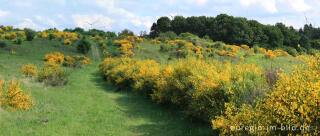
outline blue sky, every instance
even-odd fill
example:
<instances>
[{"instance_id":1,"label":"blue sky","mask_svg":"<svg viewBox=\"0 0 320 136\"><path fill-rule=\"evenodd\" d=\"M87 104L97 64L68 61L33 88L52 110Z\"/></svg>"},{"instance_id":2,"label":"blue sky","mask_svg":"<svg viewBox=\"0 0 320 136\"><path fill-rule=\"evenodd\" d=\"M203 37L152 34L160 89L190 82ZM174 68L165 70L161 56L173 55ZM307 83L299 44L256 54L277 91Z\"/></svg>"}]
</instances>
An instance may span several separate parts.
<instances>
[{"instance_id":1,"label":"blue sky","mask_svg":"<svg viewBox=\"0 0 320 136\"><path fill-rule=\"evenodd\" d=\"M308 22L318 27L320 24L320 0L0 0L0 25L10 25L16 27L22 28L26 27L41 30L54 27L59 29L79 27L86 29L95 28L110 31L120 31L127 28L138 34L142 30L149 31L152 23L162 16L173 16L177 15L190 16L215 16L219 14L224 13L235 16L239 16L257 20L265 24L273 24L277 22L282 22L288 25L292 25L296 28L302 27L306 22L305 15L308 19Z\"/></svg>"}]
</instances>

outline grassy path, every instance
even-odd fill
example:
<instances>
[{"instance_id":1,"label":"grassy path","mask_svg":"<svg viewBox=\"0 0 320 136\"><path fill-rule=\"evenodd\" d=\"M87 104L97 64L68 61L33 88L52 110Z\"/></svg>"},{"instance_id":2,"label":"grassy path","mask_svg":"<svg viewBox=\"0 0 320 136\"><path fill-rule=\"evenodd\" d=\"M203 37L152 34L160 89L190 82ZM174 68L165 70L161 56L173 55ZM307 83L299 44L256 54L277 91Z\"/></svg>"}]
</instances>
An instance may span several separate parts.
<instances>
[{"instance_id":1,"label":"grassy path","mask_svg":"<svg viewBox=\"0 0 320 136\"><path fill-rule=\"evenodd\" d=\"M187 120L182 120L182 115L176 110L160 106L152 102L147 98L141 97L130 92L122 91L116 93L115 88L106 84L98 72L98 66L99 60L95 61L93 65L80 69L72 69L68 84L62 87L53 87L42 84L36 81L24 78L20 72L22 65L32 63L39 67L43 64L42 57L47 53L58 51L66 55L77 55L74 48L69 46L61 45L59 41L35 40L31 42L26 42L22 45L18 45L10 44L6 49L0 49L0 78L7 80L15 79L19 79L23 81L22 89L30 93L36 104L30 111L15 111L13 112L0 108L0 136L96 136L189 136L199 136L214 135L209 124L193 123ZM95 48L92 57L96 58L100 56L97 48ZM16 51L18 55L9 55L11 49Z\"/></svg>"},{"instance_id":2,"label":"grassy path","mask_svg":"<svg viewBox=\"0 0 320 136\"><path fill-rule=\"evenodd\" d=\"M71 75L68 85L63 87L53 87L47 86L28 80L23 80L25 84L24 88L30 91L36 102L36 106L29 111L25 112L18 111L14 112L3 110L0 111L0 135L11 136L21 136L28 135L32 136L77 135L81 135L85 136L92 135L99 135L104 136L108 135L121 136L133 136L137 135L148 136L164 136L185 135L196 136L213 135L208 125L209 124L191 123L187 120L181 120L182 116L177 111L160 106L153 103L147 99L128 92L116 92L115 88L108 86L97 71L97 62L93 65L85 68L75 70Z\"/></svg>"}]
</instances>

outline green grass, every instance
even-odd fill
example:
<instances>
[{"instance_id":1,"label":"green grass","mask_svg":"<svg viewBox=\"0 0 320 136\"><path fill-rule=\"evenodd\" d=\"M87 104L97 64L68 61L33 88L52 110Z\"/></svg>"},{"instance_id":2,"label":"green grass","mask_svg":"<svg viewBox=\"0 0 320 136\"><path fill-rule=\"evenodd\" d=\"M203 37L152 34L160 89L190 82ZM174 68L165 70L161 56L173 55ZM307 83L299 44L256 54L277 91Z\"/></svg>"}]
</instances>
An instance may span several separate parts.
<instances>
[{"instance_id":1,"label":"green grass","mask_svg":"<svg viewBox=\"0 0 320 136\"><path fill-rule=\"evenodd\" d=\"M258 66L262 68L266 68L268 69L273 68L278 69L280 68L284 70L288 70L292 68L293 65L297 65L302 64L302 61L300 61L296 59L293 57L276 57L272 59L268 59L262 54L258 54L255 56L247 57L245 60L246 63L250 63L255 64Z\"/></svg>"},{"instance_id":2,"label":"green grass","mask_svg":"<svg viewBox=\"0 0 320 136\"><path fill-rule=\"evenodd\" d=\"M32 63L41 66L43 62L41 59L47 53L58 51L68 55L75 55L77 54L74 46L61 45L60 41L50 41L37 39L31 42L25 42L21 45L15 45L10 43L6 48L0 50L0 78L7 80L15 79L19 79L23 81L22 89L30 93L36 104L30 111L9 111L5 109L0 109L0 136L40 136L81 135L85 136L89 135L114 136L134 136L138 135L147 136L195 136L216 135L216 132L210 129L209 123L193 122L183 118L183 114L180 113L178 109L170 108L155 104L147 98L132 93L127 91L116 91L116 89L105 82L98 72L98 67L99 59L93 62L93 65L80 69L72 70L68 84L61 87L52 87L24 77L20 72L21 66L25 64ZM18 55L10 55L11 48L16 51ZM97 56L92 54L91 58Z\"/></svg>"},{"instance_id":3,"label":"green grass","mask_svg":"<svg viewBox=\"0 0 320 136\"><path fill-rule=\"evenodd\" d=\"M165 63L167 62L169 57L170 57L170 53L166 52L160 52L160 45L158 44L153 44L149 41L144 41L146 42L139 43L141 49L135 49L135 55L134 57L138 59L151 59L156 60L156 61L161 63Z\"/></svg>"}]
</instances>

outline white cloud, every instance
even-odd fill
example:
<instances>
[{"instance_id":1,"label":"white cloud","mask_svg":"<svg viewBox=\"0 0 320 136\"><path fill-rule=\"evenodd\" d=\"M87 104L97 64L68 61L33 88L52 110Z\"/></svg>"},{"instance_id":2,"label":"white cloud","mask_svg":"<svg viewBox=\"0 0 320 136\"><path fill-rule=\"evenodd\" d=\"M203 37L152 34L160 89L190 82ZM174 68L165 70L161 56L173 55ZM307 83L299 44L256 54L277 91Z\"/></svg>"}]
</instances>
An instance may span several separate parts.
<instances>
[{"instance_id":1,"label":"white cloud","mask_svg":"<svg viewBox=\"0 0 320 136\"><path fill-rule=\"evenodd\" d=\"M115 7L115 0L96 0L94 1L97 6L106 10L108 14L112 14L117 15L120 17L123 17L132 18L136 16L132 13L122 8Z\"/></svg>"},{"instance_id":2,"label":"white cloud","mask_svg":"<svg viewBox=\"0 0 320 136\"><path fill-rule=\"evenodd\" d=\"M52 19L48 17L43 17L39 15L34 15L35 20L42 23L44 25L51 27L58 27L58 24Z\"/></svg>"},{"instance_id":3,"label":"white cloud","mask_svg":"<svg viewBox=\"0 0 320 136\"><path fill-rule=\"evenodd\" d=\"M40 25L35 24L31 19L27 18L25 18L23 22L18 24L19 25L15 25L15 27L22 29L25 28L29 28L37 30L42 30L45 28L38 26Z\"/></svg>"},{"instance_id":4,"label":"white cloud","mask_svg":"<svg viewBox=\"0 0 320 136\"><path fill-rule=\"evenodd\" d=\"M241 5L243 5L243 6L247 7L257 2L257 0L239 0Z\"/></svg>"},{"instance_id":5,"label":"white cloud","mask_svg":"<svg viewBox=\"0 0 320 136\"><path fill-rule=\"evenodd\" d=\"M58 25L55 21L49 18L47 18L47 21L46 21L49 26L52 27L57 27Z\"/></svg>"},{"instance_id":6,"label":"white cloud","mask_svg":"<svg viewBox=\"0 0 320 136\"><path fill-rule=\"evenodd\" d=\"M304 12L312 8L310 5L306 4L304 0L288 0L288 2L294 10L298 11L299 12Z\"/></svg>"},{"instance_id":7,"label":"white cloud","mask_svg":"<svg viewBox=\"0 0 320 136\"><path fill-rule=\"evenodd\" d=\"M54 27L63 29L67 27L70 28L78 26L88 29L92 26L87 23L91 23L94 28L112 31L120 31L125 28L131 29L135 32L142 30L150 30L150 28L157 18L163 16L173 16L177 15L190 16L202 16L200 15L214 16L221 13L226 13L233 16L243 16L249 18L259 18L258 20L267 23L274 23L279 21L296 26L302 25L305 20L305 16L307 16L309 22L320 25L318 13L320 15L320 0L159 0L151 1L143 0L139 1L125 0L59 0L53 1L48 5L49 1L33 0L16 0L12 1L6 0L3 5L10 5L5 7L5 11L0 9L0 18L7 18L5 19L1 19L1 24L8 25L18 24L21 26L43 27L47 28ZM59 11L58 11L50 7L59 7ZM34 15L34 9L37 9L37 15Z\"/></svg>"},{"instance_id":8,"label":"white cloud","mask_svg":"<svg viewBox=\"0 0 320 136\"><path fill-rule=\"evenodd\" d=\"M61 14L55 15L58 17L56 18L62 19L65 17Z\"/></svg>"},{"instance_id":9,"label":"white cloud","mask_svg":"<svg viewBox=\"0 0 320 136\"><path fill-rule=\"evenodd\" d=\"M34 16L37 21L42 21L43 19L43 17L39 15L36 15Z\"/></svg>"},{"instance_id":10,"label":"white cloud","mask_svg":"<svg viewBox=\"0 0 320 136\"><path fill-rule=\"evenodd\" d=\"M261 6L267 11L271 13L276 13L278 11L276 7L276 0L238 0L242 6L247 7L245 8L249 8L249 6L255 5L257 4Z\"/></svg>"},{"instance_id":11,"label":"white cloud","mask_svg":"<svg viewBox=\"0 0 320 136\"><path fill-rule=\"evenodd\" d=\"M0 10L0 17L1 17L5 16L9 14L9 12L7 11Z\"/></svg>"},{"instance_id":12,"label":"white cloud","mask_svg":"<svg viewBox=\"0 0 320 136\"><path fill-rule=\"evenodd\" d=\"M144 26L149 29L147 30L149 31L150 30L153 23L151 20L147 20L149 21L144 22Z\"/></svg>"},{"instance_id":13,"label":"white cloud","mask_svg":"<svg viewBox=\"0 0 320 136\"><path fill-rule=\"evenodd\" d=\"M141 20L137 19L135 19L131 21L134 25L135 26L141 26L143 23L142 24Z\"/></svg>"},{"instance_id":14,"label":"white cloud","mask_svg":"<svg viewBox=\"0 0 320 136\"><path fill-rule=\"evenodd\" d=\"M207 0L187 0L188 2L188 3L192 4L196 4L201 6L207 3L209 1Z\"/></svg>"},{"instance_id":15,"label":"white cloud","mask_svg":"<svg viewBox=\"0 0 320 136\"><path fill-rule=\"evenodd\" d=\"M262 3L260 3L268 12L272 13L276 13L278 11L276 7L276 1L274 0L264 0L260 1Z\"/></svg>"},{"instance_id":16,"label":"white cloud","mask_svg":"<svg viewBox=\"0 0 320 136\"><path fill-rule=\"evenodd\" d=\"M151 28L153 21L151 17L147 16L140 16L133 13L135 12L131 12L123 8L117 7L116 8L115 2L117 1L113 0L96 0L94 1L96 5L96 6L101 8L106 11L106 14L109 15L115 19L113 21L114 23L116 19L118 23L116 26L119 27L124 27L122 28L120 29L124 29L125 26L126 27L131 24L136 28L131 28L134 29L145 29L149 30ZM109 28L111 28L110 23L109 26Z\"/></svg>"},{"instance_id":17,"label":"white cloud","mask_svg":"<svg viewBox=\"0 0 320 136\"><path fill-rule=\"evenodd\" d=\"M116 22L116 21L106 16L99 14L95 14L91 15L87 14L83 15L84 14L76 14L72 15L72 18L78 28L79 27L86 29L89 29L94 28L107 30L112 29L112 25L110 25Z\"/></svg>"},{"instance_id":18,"label":"white cloud","mask_svg":"<svg viewBox=\"0 0 320 136\"><path fill-rule=\"evenodd\" d=\"M264 8L266 10L271 13L277 13L278 11L277 6L279 6L284 7L289 6L296 12L304 12L312 8L310 5L306 4L305 0L238 0L242 6L247 7L257 4L258 4Z\"/></svg>"},{"instance_id":19,"label":"white cloud","mask_svg":"<svg viewBox=\"0 0 320 136\"><path fill-rule=\"evenodd\" d=\"M150 29L153 23L152 18L153 17L148 16L146 17L137 17L131 21L132 24L137 27L143 27L149 29Z\"/></svg>"}]
</instances>

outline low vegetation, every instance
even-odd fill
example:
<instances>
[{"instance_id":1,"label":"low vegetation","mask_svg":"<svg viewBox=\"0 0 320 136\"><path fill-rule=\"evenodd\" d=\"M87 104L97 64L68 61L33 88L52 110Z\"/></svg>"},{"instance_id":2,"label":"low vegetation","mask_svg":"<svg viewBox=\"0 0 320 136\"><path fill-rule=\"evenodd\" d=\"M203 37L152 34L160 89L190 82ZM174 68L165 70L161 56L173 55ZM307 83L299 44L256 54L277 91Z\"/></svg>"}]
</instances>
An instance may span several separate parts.
<instances>
[{"instance_id":1,"label":"low vegetation","mask_svg":"<svg viewBox=\"0 0 320 136\"><path fill-rule=\"evenodd\" d=\"M21 123L13 110L22 110L21 115L26 115L26 121L22 123L38 122L31 119L35 117L29 114L49 118L47 114L56 118L44 119L34 125L38 127L53 122L54 126L50 127L65 131L73 135L142 135L146 134L162 135L161 131L167 135L319 135L320 119L319 105L320 63L320 57L315 43L318 29L308 25L304 27L314 29L313 38L306 36L308 29L295 30L280 23L273 26L261 24L255 21L224 15L219 15L215 18L207 17L176 17L172 20L162 17L153 25L150 35L137 36L129 30L125 30L117 34L94 29L87 31L80 28L62 30L50 29L39 32L29 29L20 30L9 26L0 26L0 77L4 76L4 80L0 80L0 104L7 118L12 120L13 124ZM272 126L280 128L284 125L292 125L297 128L308 127L308 129L293 131L273 131L252 129L244 130L245 126ZM195 26L203 26L199 20L205 20L210 31L203 32L199 29L195 30L193 26L187 27L192 22L196 22ZM84 122L89 124L85 127L73 127L75 130L66 130L58 126L77 126ZM237 28L246 33L232 33L228 36L224 35L223 31L232 32ZM44 131L31 128L29 135L37 135ZM167 128L169 126L175 131L166 131L153 129L153 127ZM20 129L21 125L16 127L9 123L5 123L4 128L11 128ZM225 25L219 27L209 22L220 22ZM53 129L48 134L62 134ZM65 120L62 116L62 112L71 118ZM131 130L132 125L142 127ZM230 19L229 23L224 23L224 19ZM147 125L153 124L152 129ZM154 114L160 112L159 116ZM189 125L193 127L184 127Z\"/></svg>"}]
</instances>

